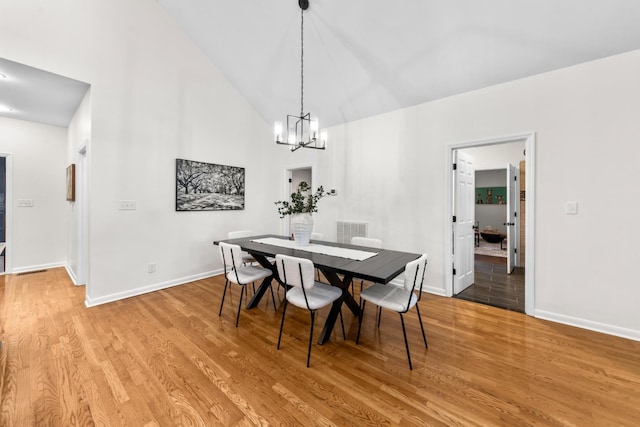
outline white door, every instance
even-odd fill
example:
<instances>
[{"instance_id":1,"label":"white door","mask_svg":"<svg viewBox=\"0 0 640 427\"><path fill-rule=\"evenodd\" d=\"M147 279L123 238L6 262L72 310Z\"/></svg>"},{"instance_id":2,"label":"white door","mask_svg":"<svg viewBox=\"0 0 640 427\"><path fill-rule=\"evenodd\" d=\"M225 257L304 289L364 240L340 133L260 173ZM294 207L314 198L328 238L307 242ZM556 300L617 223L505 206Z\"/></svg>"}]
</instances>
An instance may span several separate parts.
<instances>
[{"instance_id":1,"label":"white door","mask_svg":"<svg viewBox=\"0 0 640 427\"><path fill-rule=\"evenodd\" d=\"M454 250L454 294L458 294L474 283L474 236L475 206L474 202L475 184L475 177L474 158L469 155L456 150L454 156L455 167L454 172L454 205L453 210L455 219L453 224L454 236L453 246Z\"/></svg>"},{"instance_id":2,"label":"white door","mask_svg":"<svg viewBox=\"0 0 640 427\"><path fill-rule=\"evenodd\" d=\"M516 251L519 237L518 229L517 213L519 201L519 185L518 178L519 172L518 168L508 163L507 168L507 204L506 223L503 224L506 226L507 242L507 274L511 274L518 263L518 255Z\"/></svg>"}]
</instances>

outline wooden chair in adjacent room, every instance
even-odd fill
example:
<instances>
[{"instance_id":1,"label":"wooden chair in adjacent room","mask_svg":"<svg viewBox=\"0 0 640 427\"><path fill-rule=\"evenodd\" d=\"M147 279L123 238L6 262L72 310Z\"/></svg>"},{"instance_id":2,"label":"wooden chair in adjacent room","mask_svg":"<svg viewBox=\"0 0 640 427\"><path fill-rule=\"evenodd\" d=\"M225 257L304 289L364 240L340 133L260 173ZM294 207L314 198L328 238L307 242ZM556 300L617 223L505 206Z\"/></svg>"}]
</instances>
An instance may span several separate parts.
<instances>
[{"instance_id":1,"label":"wooden chair in adjacent room","mask_svg":"<svg viewBox=\"0 0 640 427\"><path fill-rule=\"evenodd\" d=\"M289 302L297 307L309 310L311 319L308 348L307 363L307 367L309 367L313 336L313 331L316 311L331 304L342 296L342 289L328 285L314 280L314 265L311 261L307 259L278 254L276 257L276 264L280 281L290 287L286 292L284 305L278 340L277 348L280 349L281 340L287 307ZM343 335L343 339L345 335L342 314L340 313Z\"/></svg>"},{"instance_id":2,"label":"wooden chair in adjacent room","mask_svg":"<svg viewBox=\"0 0 640 427\"><path fill-rule=\"evenodd\" d=\"M418 303L421 298L422 290L427 262L427 255L423 254L421 257L406 264L404 275L404 286L400 287L392 285L375 284L365 289L361 294L361 310L356 340L356 344L359 344L360 333L365 306L367 301L372 303L382 308L397 312L400 316L408 361L410 370L412 366L403 315L415 306L425 346L428 349L427 341L419 309Z\"/></svg>"},{"instance_id":3,"label":"wooden chair in adjacent room","mask_svg":"<svg viewBox=\"0 0 640 427\"><path fill-rule=\"evenodd\" d=\"M263 267L243 264L242 257L242 251L240 246L222 242L219 243L222 260L224 266L225 284L219 312L219 317L221 315L228 287L233 283L240 285L241 289L238 305L235 326L238 326L241 307L242 305L243 295L247 293L247 285L256 281L264 279L272 275L272 271ZM273 291L271 287L271 293L274 306L274 310L276 309Z\"/></svg>"}]
</instances>

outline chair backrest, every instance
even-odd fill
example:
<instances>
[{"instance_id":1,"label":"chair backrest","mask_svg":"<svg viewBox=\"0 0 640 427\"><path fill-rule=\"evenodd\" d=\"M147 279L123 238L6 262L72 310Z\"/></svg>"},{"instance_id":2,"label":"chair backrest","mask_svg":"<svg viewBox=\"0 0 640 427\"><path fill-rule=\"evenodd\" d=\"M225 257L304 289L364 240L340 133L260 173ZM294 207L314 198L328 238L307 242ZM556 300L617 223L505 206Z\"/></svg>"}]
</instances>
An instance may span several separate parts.
<instances>
[{"instance_id":1,"label":"chair backrest","mask_svg":"<svg viewBox=\"0 0 640 427\"><path fill-rule=\"evenodd\" d=\"M242 230L238 231L232 231L228 232L228 234L227 238L230 239L242 238L251 236L254 233L250 230Z\"/></svg>"},{"instance_id":2,"label":"chair backrest","mask_svg":"<svg viewBox=\"0 0 640 427\"><path fill-rule=\"evenodd\" d=\"M221 255L222 259L225 269L225 275L227 272L227 268L232 269L238 269L242 267L242 251L239 245L236 245L223 242L220 242L219 245L221 251Z\"/></svg>"},{"instance_id":3,"label":"chair backrest","mask_svg":"<svg viewBox=\"0 0 640 427\"><path fill-rule=\"evenodd\" d=\"M310 289L315 285L314 274L314 265L312 261L304 258L299 258L281 254L276 254L276 263L279 277L281 282L290 286L301 287L304 289Z\"/></svg>"},{"instance_id":4,"label":"chair backrest","mask_svg":"<svg viewBox=\"0 0 640 427\"><path fill-rule=\"evenodd\" d=\"M381 247L382 249L382 240L374 238L371 238L355 236L351 238L351 244L355 245L371 247L380 249Z\"/></svg>"},{"instance_id":5,"label":"chair backrest","mask_svg":"<svg viewBox=\"0 0 640 427\"><path fill-rule=\"evenodd\" d=\"M322 233L312 232L310 236L310 239L315 240L323 240L323 235Z\"/></svg>"},{"instance_id":6,"label":"chair backrest","mask_svg":"<svg viewBox=\"0 0 640 427\"><path fill-rule=\"evenodd\" d=\"M420 299L423 285L427 262L427 254L424 254L417 259L406 264L404 275L404 288L411 292L417 289L419 291L418 295L418 299Z\"/></svg>"}]
</instances>

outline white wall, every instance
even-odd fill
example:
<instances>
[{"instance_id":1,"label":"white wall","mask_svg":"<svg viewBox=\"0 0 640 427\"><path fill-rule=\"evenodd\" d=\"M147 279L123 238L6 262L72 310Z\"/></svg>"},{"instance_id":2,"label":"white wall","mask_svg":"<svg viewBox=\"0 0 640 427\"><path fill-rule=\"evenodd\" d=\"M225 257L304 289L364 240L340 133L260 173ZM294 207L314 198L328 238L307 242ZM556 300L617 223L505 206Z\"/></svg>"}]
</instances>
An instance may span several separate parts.
<instances>
[{"instance_id":1,"label":"white wall","mask_svg":"<svg viewBox=\"0 0 640 427\"><path fill-rule=\"evenodd\" d=\"M86 277L79 264L80 260L80 238L87 240L87 236L81 235L80 230L82 217L81 208L83 204L83 197L89 192L83 192L81 187L85 184L83 175L88 173L86 169L88 162L83 160L79 150L90 146L89 142L91 138L91 91L88 90L68 127L67 154L67 161L76 165L76 200L67 204L68 233L67 242L67 258L68 270L74 282L79 285L84 283ZM88 158L89 153L85 153L84 158Z\"/></svg>"},{"instance_id":2,"label":"white wall","mask_svg":"<svg viewBox=\"0 0 640 427\"><path fill-rule=\"evenodd\" d=\"M475 219L478 224L481 232L486 226L494 227L500 232L506 234L506 226L503 224L506 222L508 211L506 204L481 204L475 203ZM475 178L475 182L476 188L493 187L506 187L506 169L497 169L493 170L476 171ZM479 191L475 191L475 198L477 199Z\"/></svg>"},{"instance_id":3,"label":"white wall","mask_svg":"<svg viewBox=\"0 0 640 427\"><path fill-rule=\"evenodd\" d=\"M7 223L7 230L12 236L11 248L7 249L13 273L65 265L66 261L66 244L67 232L66 209L66 149L67 129L59 127L0 117L0 153L7 154L13 159L12 195L13 223ZM28 199L33 201L33 207L17 207L18 200Z\"/></svg>"},{"instance_id":4,"label":"white wall","mask_svg":"<svg viewBox=\"0 0 640 427\"><path fill-rule=\"evenodd\" d=\"M89 200L90 273L87 285L87 304L93 305L188 281L220 271L221 263L213 239L225 237L231 229L250 228L257 232L277 231L278 216L264 214L280 196L278 168L273 168L276 152L272 144L271 126L259 116L153 0L70 1L45 4L37 0L0 3L0 55L5 58L91 83L91 118ZM246 167L246 207L244 211L210 212L175 212L175 158ZM119 200L136 200L137 210L120 212L117 208ZM149 262L157 263L157 271L151 274L146 271Z\"/></svg>"},{"instance_id":5,"label":"white wall","mask_svg":"<svg viewBox=\"0 0 640 427\"><path fill-rule=\"evenodd\" d=\"M640 261L640 256L633 226L637 212L635 200L640 180L640 169L620 161L639 155L640 112L640 50L624 54L350 123L330 129L331 145L328 157L317 156L318 183L335 182L339 195L324 202L316 219L318 231L328 234L335 228L334 219L346 217L371 221L371 234L383 239L386 247L429 253L429 269L426 280L432 292L444 293L445 276L451 269L444 264L445 158L448 144L536 132L535 269L535 315L640 340L640 286L629 269ZM579 202L579 214L574 216L564 215L564 203L570 200ZM602 230L606 230L607 240L602 240Z\"/></svg>"},{"instance_id":6,"label":"white wall","mask_svg":"<svg viewBox=\"0 0 640 427\"><path fill-rule=\"evenodd\" d=\"M518 167L520 161L525 161L524 149L525 151L525 140L522 141L500 144L462 149L461 151L474 157L474 165L476 170L501 169L505 168L508 163Z\"/></svg>"},{"instance_id":7,"label":"white wall","mask_svg":"<svg viewBox=\"0 0 640 427\"><path fill-rule=\"evenodd\" d=\"M433 292L444 293L445 276L451 269L444 265L445 157L447 144L536 131L536 214L535 315L640 339L639 288L628 269L640 260L633 228L639 168L621 166L620 158L636 158L640 131L640 50L625 54L397 111L331 128L328 151L302 150L293 154L271 144L271 126L263 121L152 0L135 0L46 2L27 0L0 3L0 56L92 83L91 194L90 208L91 270L87 302L93 304L173 284L218 270L220 263L211 242L232 229L248 228L260 232L280 229L273 201L282 199L284 169L301 165L313 165L315 185L338 189L338 196L321 200L315 230L335 239L335 219L369 220L371 235L383 239L385 247L429 253L428 287ZM177 213L173 211L175 157L247 167L247 209L242 212ZM117 211L117 200L136 199L139 208L132 212ZM604 251L602 240L594 238L594 230L604 230L616 247ZM566 200L579 201L579 215L569 217L563 213ZM158 272L147 274L147 262L157 262Z\"/></svg>"}]
</instances>

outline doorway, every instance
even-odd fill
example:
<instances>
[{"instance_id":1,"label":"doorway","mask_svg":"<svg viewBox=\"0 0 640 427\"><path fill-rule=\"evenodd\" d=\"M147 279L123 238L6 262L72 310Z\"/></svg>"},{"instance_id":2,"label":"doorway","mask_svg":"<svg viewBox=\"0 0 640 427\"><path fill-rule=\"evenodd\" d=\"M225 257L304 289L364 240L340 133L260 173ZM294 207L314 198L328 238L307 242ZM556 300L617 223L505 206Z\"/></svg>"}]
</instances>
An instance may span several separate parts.
<instances>
[{"instance_id":1,"label":"doorway","mask_svg":"<svg viewBox=\"0 0 640 427\"><path fill-rule=\"evenodd\" d=\"M295 192L298 186L302 182L307 182L312 189L314 181L313 176L313 168L309 165L304 165L290 168L286 170L285 175L286 177L284 194L286 195L285 199L289 198L288 196L294 192ZM284 228L283 232L285 236L292 236L290 228L290 215L287 215L283 224Z\"/></svg>"},{"instance_id":2,"label":"doorway","mask_svg":"<svg viewBox=\"0 0 640 427\"><path fill-rule=\"evenodd\" d=\"M448 164L453 164L459 152L466 152L470 149L491 151L495 152L509 148L514 149L518 143L527 166L527 172L525 176L524 190L516 193L518 198L526 197L525 213L520 216L528 218L524 227L524 244L518 255L525 255L522 264L527 266L526 270L516 264L513 274L507 274L507 258L501 259L490 257L475 257L475 238L471 246L468 239L457 238L468 234L466 228L462 230L456 229L456 203L459 197L465 191L460 189L456 175L449 169L446 177L447 193L445 234L445 266L451 265L452 275L446 275L446 288L448 296L455 296L463 293L464 287L456 286L459 271L455 261L464 259L466 255L473 254L474 262L473 273L478 272L478 283L488 278L497 281L509 282L510 286L519 283L524 299L524 307L518 310L533 315L534 305L534 261L533 256L534 250L533 229L535 167L534 161L535 139L535 134L523 134L506 137L452 144L448 145L447 154ZM503 162L497 154L495 160L506 166L507 162ZM505 225L510 222L506 217L506 205L504 221ZM512 243L518 240L516 236L511 236ZM462 226L467 228L467 220ZM462 273L469 273L463 268Z\"/></svg>"}]
</instances>

